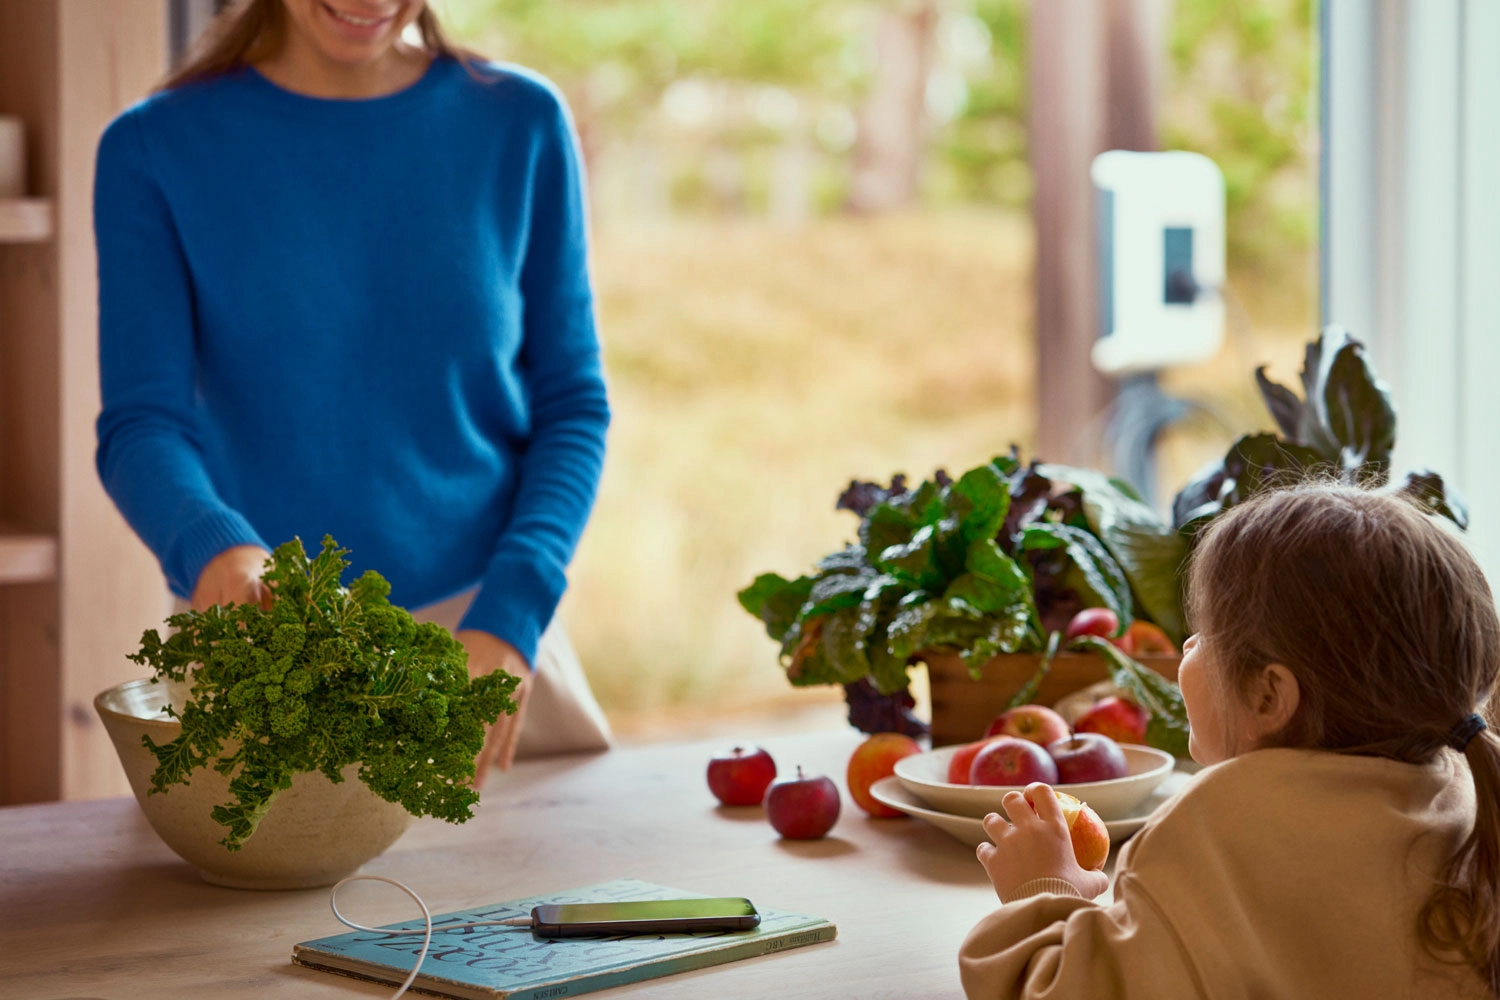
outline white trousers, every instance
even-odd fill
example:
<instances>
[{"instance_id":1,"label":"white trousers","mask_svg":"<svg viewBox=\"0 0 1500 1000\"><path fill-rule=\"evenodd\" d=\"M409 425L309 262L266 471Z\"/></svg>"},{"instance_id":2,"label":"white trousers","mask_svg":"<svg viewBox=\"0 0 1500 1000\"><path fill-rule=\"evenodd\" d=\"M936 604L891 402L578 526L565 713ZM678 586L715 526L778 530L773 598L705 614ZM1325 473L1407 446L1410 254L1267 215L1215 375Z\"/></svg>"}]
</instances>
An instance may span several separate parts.
<instances>
[{"instance_id":1,"label":"white trousers","mask_svg":"<svg viewBox=\"0 0 1500 1000\"><path fill-rule=\"evenodd\" d=\"M610 749L611 732L603 712L594 696L580 662L559 620L555 616L539 640L532 681L516 753L517 759L578 752L594 752ZM454 632L471 603L475 592L471 590L439 603L411 612L418 622L434 622Z\"/></svg>"}]
</instances>

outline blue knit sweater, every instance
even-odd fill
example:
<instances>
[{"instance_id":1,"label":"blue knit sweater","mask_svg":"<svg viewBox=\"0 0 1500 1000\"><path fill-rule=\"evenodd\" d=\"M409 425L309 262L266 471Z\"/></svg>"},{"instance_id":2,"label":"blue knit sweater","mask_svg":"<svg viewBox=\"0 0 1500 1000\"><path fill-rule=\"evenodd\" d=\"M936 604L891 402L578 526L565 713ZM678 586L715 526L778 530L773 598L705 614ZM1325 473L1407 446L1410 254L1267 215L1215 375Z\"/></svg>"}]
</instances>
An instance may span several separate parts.
<instances>
[{"instance_id":1,"label":"blue knit sweater","mask_svg":"<svg viewBox=\"0 0 1500 1000\"><path fill-rule=\"evenodd\" d=\"M584 184L571 122L558 93L536 76L510 66L466 67L442 57L409 89L371 100L322 100L287 92L249 68L154 96L116 118L100 140L95 194L103 410L98 422L97 468L110 497L160 561L173 592L186 597L213 556L240 543L273 546L298 535L312 552L327 533L352 550L353 573L372 567L390 579L394 602L416 608L481 585L463 624L509 640L530 661L565 587L565 574L597 491L609 416L587 271Z\"/></svg>"}]
</instances>

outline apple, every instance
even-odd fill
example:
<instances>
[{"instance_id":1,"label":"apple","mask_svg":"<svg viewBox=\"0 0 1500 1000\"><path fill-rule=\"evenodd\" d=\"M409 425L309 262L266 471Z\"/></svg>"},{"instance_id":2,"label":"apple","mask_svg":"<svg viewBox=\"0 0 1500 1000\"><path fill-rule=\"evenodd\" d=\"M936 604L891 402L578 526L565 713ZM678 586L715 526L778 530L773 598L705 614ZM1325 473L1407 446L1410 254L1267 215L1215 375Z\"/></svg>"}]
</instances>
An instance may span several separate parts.
<instances>
[{"instance_id":1,"label":"apple","mask_svg":"<svg viewBox=\"0 0 1500 1000\"><path fill-rule=\"evenodd\" d=\"M1129 769L1124 753L1113 739L1098 733L1076 733L1073 737L1050 744L1046 749L1055 764L1060 783L1071 784L1109 780L1127 776Z\"/></svg>"},{"instance_id":2,"label":"apple","mask_svg":"<svg viewBox=\"0 0 1500 1000\"><path fill-rule=\"evenodd\" d=\"M986 745L993 741L992 737L961 746L950 759L947 777L947 782L951 784L969 784L971 766L974 758Z\"/></svg>"},{"instance_id":3,"label":"apple","mask_svg":"<svg viewBox=\"0 0 1500 1000\"><path fill-rule=\"evenodd\" d=\"M1025 785L1033 782L1058 783L1059 775L1057 766L1041 746L1026 739L1005 736L993 739L981 748L974 758L970 772L970 783L976 785Z\"/></svg>"},{"instance_id":4,"label":"apple","mask_svg":"<svg viewBox=\"0 0 1500 1000\"><path fill-rule=\"evenodd\" d=\"M921 752L921 747L911 737L898 733L878 733L871 736L856 748L849 761L846 776L846 781L851 797L869 816L881 818L903 817L907 814L880 803L871 796L870 787L877 781L893 774L896 762L901 759Z\"/></svg>"},{"instance_id":5,"label":"apple","mask_svg":"<svg viewBox=\"0 0 1500 1000\"><path fill-rule=\"evenodd\" d=\"M1106 826L1093 809L1070 794L1053 790L1059 800L1068 826L1075 857L1081 867L1087 870L1102 870L1106 862L1110 847L1110 837Z\"/></svg>"},{"instance_id":6,"label":"apple","mask_svg":"<svg viewBox=\"0 0 1500 1000\"><path fill-rule=\"evenodd\" d=\"M1178 655L1179 652L1165 632L1158 626L1149 622L1138 620L1132 623L1115 643L1127 656L1158 655Z\"/></svg>"},{"instance_id":7,"label":"apple","mask_svg":"<svg viewBox=\"0 0 1500 1000\"><path fill-rule=\"evenodd\" d=\"M772 782L766 792L764 803L768 819L775 830L785 839L817 839L823 837L834 825L840 813L840 797L836 784L826 776L806 777L799 765L795 777L782 777Z\"/></svg>"},{"instance_id":8,"label":"apple","mask_svg":"<svg viewBox=\"0 0 1500 1000\"><path fill-rule=\"evenodd\" d=\"M753 745L745 745L718 752L711 757L707 770L707 780L711 792L722 804L732 806L758 805L763 801L767 787L777 775L776 765L766 750Z\"/></svg>"},{"instance_id":9,"label":"apple","mask_svg":"<svg viewBox=\"0 0 1500 1000\"><path fill-rule=\"evenodd\" d=\"M1135 702L1120 697L1110 696L1099 700L1075 720L1074 728L1077 733L1094 733L1101 734L1119 743L1144 744L1150 715Z\"/></svg>"},{"instance_id":10,"label":"apple","mask_svg":"<svg viewBox=\"0 0 1500 1000\"><path fill-rule=\"evenodd\" d=\"M1066 722L1054 709L1039 705L1027 704L1005 711L993 720L984 734L986 738L1000 735L1016 737L1044 746L1066 737L1071 732Z\"/></svg>"},{"instance_id":11,"label":"apple","mask_svg":"<svg viewBox=\"0 0 1500 1000\"><path fill-rule=\"evenodd\" d=\"M1070 640L1083 636L1090 635L1108 638L1116 636L1120 631L1120 621L1115 612L1107 608L1095 607L1082 609L1070 621L1066 630L1066 638Z\"/></svg>"}]
</instances>

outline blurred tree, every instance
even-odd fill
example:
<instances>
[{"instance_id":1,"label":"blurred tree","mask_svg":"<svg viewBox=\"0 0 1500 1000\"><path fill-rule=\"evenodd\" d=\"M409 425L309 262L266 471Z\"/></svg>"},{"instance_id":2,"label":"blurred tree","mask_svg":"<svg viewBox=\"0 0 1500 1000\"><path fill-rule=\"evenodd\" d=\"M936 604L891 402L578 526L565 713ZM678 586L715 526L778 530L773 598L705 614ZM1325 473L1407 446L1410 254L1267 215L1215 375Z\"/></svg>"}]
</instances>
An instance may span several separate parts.
<instances>
[{"instance_id":1,"label":"blurred tree","mask_svg":"<svg viewBox=\"0 0 1500 1000\"><path fill-rule=\"evenodd\" d=\"M1295 276L1288 269L1305 270L1315 234L1317 106L1315 88L1315 0L1176 0L1170 27L1170 76L1163 127L1163 147L1196 150L1214 159L1225 173L1230 266L1257 270L1270 280Z\"/></svg>"},{"instance_id":2,"label":"blurred tree","mask_svg":"<svg viewBox=\"0 0 1500 1000\"><path fill-rule=\"evenodd\" d=\"M932 200L1026 208L1032 193L1026 129L1027 17L1032 0L435 0L458 38L492 56L532 66L557 81L569 97L591 163L618 149L622 160L641 159L644 145L665 162L677 204L728 204L796 215L785 192L810 191L827 210L862 204L860 177L900 178L894 188ZM1161 146L1197 150L1217 160L1227 176L1231 265L1270 273L1310 249L1315 232L1314 0L1161 0L1168 8L1168 70L1161 119ZM661 138L664 107L698 123ZM935 113L935 98L954 103L950 114ZM927 176L919 187L908 182L920 170ZM912 58L885 58L898 50Z\"/></svg>"},{"instance_id":3,"label":"blurred tree","mask_svg":"<svg viewBox=\"0 0 1500 1000\"><path fill-rule=\"evenodd\" d=\"M940 14L935 0L896 0L883 5L878 13L875 41L875 72L858 117L857 140L854 147L849 206L855 212L867 213L905 207L915 202L928 145L928 93L933 71L935 37Z\"/></svg>"},{"instance_id":4,"label":"blurred tree","mask_svg":"<svg viewBox=\"0 0 1500 1000\"><path fill-rule=\"evenodd\" d=\"M958 200L994 203L1013 208L1028 206L1032 190L1026 133L1027 71L1026 45L1028 0L973 0L971 30L979 33L984 45L984 57L975 60L976 68L967 74L967 99L960 114L941 135L935 148L952 180Z\"/></svg>"}]
</instances>

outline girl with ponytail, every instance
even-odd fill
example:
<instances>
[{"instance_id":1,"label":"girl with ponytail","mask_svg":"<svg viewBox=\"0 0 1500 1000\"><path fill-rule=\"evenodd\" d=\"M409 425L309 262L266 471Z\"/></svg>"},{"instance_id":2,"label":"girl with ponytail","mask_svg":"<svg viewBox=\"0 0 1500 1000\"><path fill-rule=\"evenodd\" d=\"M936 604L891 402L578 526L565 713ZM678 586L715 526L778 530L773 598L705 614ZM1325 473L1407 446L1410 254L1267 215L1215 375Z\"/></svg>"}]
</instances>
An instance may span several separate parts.
<instances>
[{"instance_id":1,"label":"girl with ponytail","mask_svg":"<svg viewBox=\"0 0 1500 1000\"><path fill-rule=\"evenodd\" d=\"M1144 997L1475 998L1500 996L1500 742L1491 726L1500 670L1500 616L1482 572L1461 541L1406 500L1345 487L1315 485L1262 495L1222 515L1200 536L1189 571L1189 613L1196 633L1185 646L1179 678L1192 728L1191 753L1207 767L1185 794L1159 812L1119 854L1112 904L1092 902L1103 889L1098 874L1079 870L1046 785L1031 786L1014 825L991 815L979 856L1005 904L971 931L960 955L961 973L969 997Z\"/></svg>"}]
</instances>

